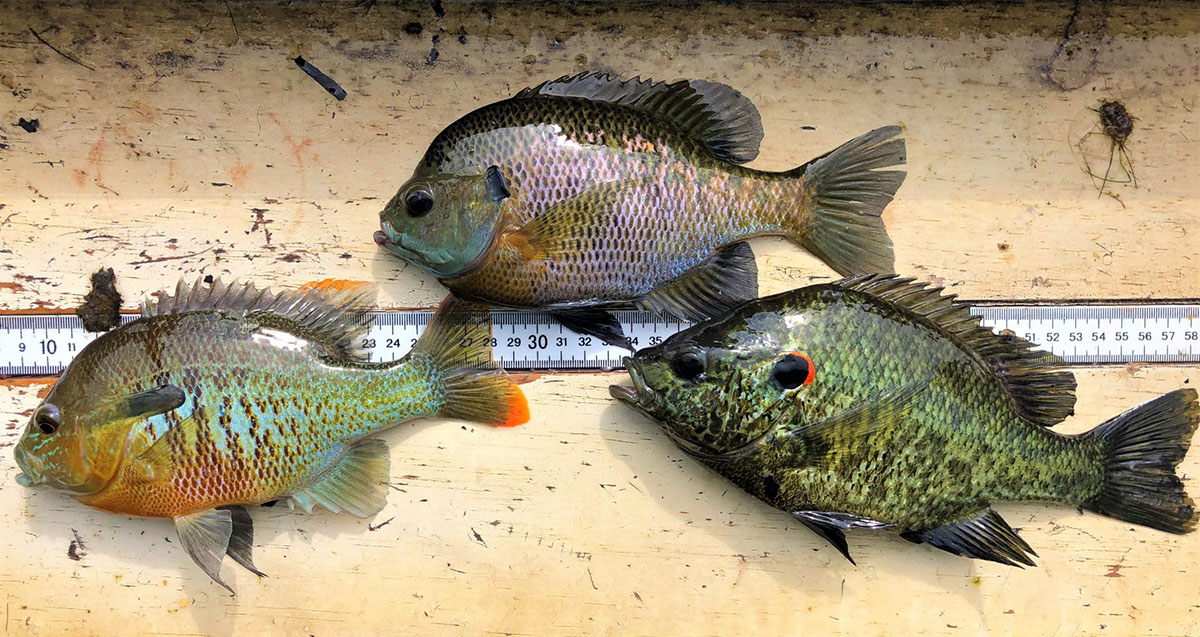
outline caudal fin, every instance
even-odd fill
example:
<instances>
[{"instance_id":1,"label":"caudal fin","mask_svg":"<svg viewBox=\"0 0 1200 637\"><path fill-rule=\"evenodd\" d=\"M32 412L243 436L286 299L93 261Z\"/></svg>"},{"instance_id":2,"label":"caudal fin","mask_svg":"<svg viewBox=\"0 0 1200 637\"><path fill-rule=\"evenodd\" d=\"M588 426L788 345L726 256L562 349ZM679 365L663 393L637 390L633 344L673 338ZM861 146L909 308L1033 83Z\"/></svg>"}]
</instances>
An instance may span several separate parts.
<instances>
[{"instance_id":1,"label":"caudal fin","mask_svg":"<svg viewBox=\"0 0 1200 637\"><path fill-rule=\"evenodd\" d=\"M905 164L906 149L900 126L887 126L867 133L792 171L790 175L804 180L806 196L810 202L792 230L794 240L824 261L842 275L894 272L894 258L892 244L881 217L884 208L890 202L906 176L903 170L878 170Z\"/></svg>"},{"instance_id":2,"label":"caudal fin","mask_svg":"<svg viewBox=\"0 0 1200 637\"><path fill-rule=\"evenodd\" d=\"M529 421L528 404L521 390L492 359L492 340L490 316L483 307L453 299L443 303L414 347L411 356L428 356L442 373L447 394L445 402L438 415L442 417L468 420L499 426L516 426Z\"/></svg>"},{"instance_id":3,"label":"caudal fin","mask_svg":"<svg viewBox=\"0 0 1200 637\"><path fill-rule=\"evenodd\" d=\"M1183 389L1171 392L1119 415L1090 431L1084 437L1099 440L1104 456L1104 480L1099 494L1082 504L1083 508L1123 520L1174 533L1184 533L1192 529L1196 522L1194 504L1174 470L1186 453L1200 414L1196 389Z\"/></svg>"}]
</instances>

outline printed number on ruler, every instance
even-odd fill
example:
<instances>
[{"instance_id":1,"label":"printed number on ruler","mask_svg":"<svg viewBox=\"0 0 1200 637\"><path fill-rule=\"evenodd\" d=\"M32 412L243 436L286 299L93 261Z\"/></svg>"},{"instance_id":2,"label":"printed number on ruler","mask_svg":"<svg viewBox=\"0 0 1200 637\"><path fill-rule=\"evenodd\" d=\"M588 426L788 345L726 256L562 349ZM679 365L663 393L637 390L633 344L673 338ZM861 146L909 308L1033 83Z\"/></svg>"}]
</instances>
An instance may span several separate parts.
<instances>
[{"instance_id":1,"label":"printed number on ruler","mask_svg":"<svg viewBox=\"0 0 1200 637\"><path fill-rule=\"evenodd\" d=\"M983 323L998 332L1006 330L1035 343L1072 363L1187 362L1200 361L1200 305L1100 305L1092 306L987 306L973 308L973 312L981 316Z\"/></svg>"},{"instance_id":2,"label":"printed number on ruler","mask_svg":"<svg viewBox=\"0 0 1200 637\"><path fill-rule=\"evenodd\" d=\"M1116 305L1112 306L980 306L972 309L996 332L1009 331L1055 353L1071 363L1200 362L1200 305ZM507 311L493 312L493 342L495 358L509 369L568 370L617 369L628 351L605 345L595 338L570 332L545 314ZM0 375L51 375L59 373L82 348L98 336L84 332L77 317L70 315L0 315ZM392 361L408 353L433 314L429 311L374 312L375 322L359 344L373 361ZM617 315L631 341L639 348L655 345L687 326L686 322L660 319L642 311L617 311ZM125 323L137 317L123 316Z\"/></svg>"},{"instance_id":3,"label":"printed number on ruler","mask_svg":"<svg viewBox=\"0 0 1200 637\"><path fill-rule=\"evenodd\" d=\"M630 354L626 350L605 344L595 337L573 333L545 314L529 312L498 311L493 313L492 342L494 357L509 369L581 370L594 369L615 369L620 367L622 357ZM432 315L431 311L417 312L382 312L376 314L375 322L360 344L367 351L370 361L393 361L409 352ZM634 347L653 346L690 324L677 320L664 320L644 312L617 310L616 314Z\"/></svg>"}]
</instances>

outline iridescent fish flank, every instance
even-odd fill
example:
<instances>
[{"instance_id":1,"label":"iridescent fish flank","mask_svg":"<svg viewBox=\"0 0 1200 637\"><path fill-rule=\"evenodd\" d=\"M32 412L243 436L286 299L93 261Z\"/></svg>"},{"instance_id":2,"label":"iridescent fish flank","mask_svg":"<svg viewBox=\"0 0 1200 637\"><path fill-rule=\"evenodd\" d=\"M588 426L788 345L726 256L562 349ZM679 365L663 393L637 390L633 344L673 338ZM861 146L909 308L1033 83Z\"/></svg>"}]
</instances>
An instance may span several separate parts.
<instances>
[{"instance_id":1,"label":"iridescent fish flank","mask_svg":"<svg viewBox=\"0 0 1200 637\"><path fill-rule=\"evenodd\" d=\"M1176 390L1132 409L1081 435L1061 435L1050 428L1074 413L1075 380L1057 358L1016 337L1002 337L981 326L967 306L909 279L873 275L799 289L749 303L723 317L698 324L625 361L634 386L611 386L612 396L653 418L680 447L757 498L792 514L849 558L844 530L894 528L906 539L961 555L1015 565L1033 565L1034 550L990 507L996 501L1036 500L1062 503L1171 533L1189 532L1196 524L1194 506L1174 470L1186 453L1200 413L1195 389Z\"/></svg>"},{"instance_id":2,"label":"iridescent fish flank","mask_svg":"<svg viewBox=\"0 0 1200 637\"><path fill-rule=\"evenodd\" d=\"M757 271L746 239L764 235L786 236L844 274L893 271L892 246L880 216L904 179L905 146L896 125L874 130L796 169L775 174L742 166L756 157L763 133L758 111L744 95L725 85L699 80L662 83L635 79L622 82L606 75L583 74L547 82L465 115L436 136L414 172L381 213L381 228L374 239L390 252L429 271L459 297L512 307L549 309L573 329L626 345L619 326L603 308L630 304L695 320L715 315L757 295Z\"/></svg>"},{"instance_id":3,"label":"iridescent fish flank","mask_svg":"<svg viewBox=\"0 0 1200 637\"><path fill-rule=\"evenodd\" d=\"M523 394L491 360L487 315L454 301L443 307L407 357L393 363L367 363L356 349L371 319L363 310L373 297L373 286L328 284L279 294L249 286L216 284L179 285L174 293L143 307L142 318L103 335L82 349L35 412L15 451L21 485L63 488L89 506L121 514L174 519L182 545L209 576L228 589L219 574L225 554L258 575L251 559L254 527L244 506L281 499L310 513L315 507L369 518L385 506L390 465L386 444L368 436L406 420L422 417L459 418L497 425L518 425L529 418Z\"/></svg>"}]
</instances>

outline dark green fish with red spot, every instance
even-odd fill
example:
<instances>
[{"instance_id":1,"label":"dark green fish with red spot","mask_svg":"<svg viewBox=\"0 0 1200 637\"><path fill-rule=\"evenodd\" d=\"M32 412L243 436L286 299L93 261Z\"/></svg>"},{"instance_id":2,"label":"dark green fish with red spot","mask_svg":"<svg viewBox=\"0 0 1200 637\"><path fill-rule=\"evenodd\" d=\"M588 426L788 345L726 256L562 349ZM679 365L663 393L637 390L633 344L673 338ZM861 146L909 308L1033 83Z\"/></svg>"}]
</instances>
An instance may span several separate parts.
<instances>
[{"instance_id":1,"label":"dark green fish with red spot","mask_svg":"<svg viewBox=\"0 0 1200 637\"><path fill-rule=\"evenodd\" d=\"M874 275L804 288L748 303L727 316L696 325L626 360L634 387L612 386L611 395L660 421L666 433L686 451L765 502L789 512L849 557L843 530L894 528L910 541L927 543L953 553L1004 563L1033 565L1031 547L990 507L996 501L1033 500L1059 502L1172 533L1186 533L1196 525L1195 511L1174 469L1186 453L1200 413L1195 389L1176 390L1128 411L1081 435L1062 435L1050 429L1073 412L1075 380L1056 357L1019 338L1000 336L981 326L967 306L909 279Z\"/></svg>"},{"instance_id":2,"label":"dark green fish with red spot","mask_svg":"<svg viewBox=\"0 0 1200 637\"><path fill-rule=\"evenodd\" d=\"M893 271L893 252L881 215L904 179L905 145L898 125L873 130L791 171L767 172L742 166L756 157L763 133L758 111L744 95L726 85L697 80L668 83L585 74L550 81L469 113L436 136L413 173L383 210L375 241L395 255L432 273L458 297L502 306L549 309L568 327L622 343L621 328L604 308L631 305L697 320L722 313L740 302L757 297L757 271L746 239L766 235L786 236L844 275Z\"/></svg>"}]
</instances>

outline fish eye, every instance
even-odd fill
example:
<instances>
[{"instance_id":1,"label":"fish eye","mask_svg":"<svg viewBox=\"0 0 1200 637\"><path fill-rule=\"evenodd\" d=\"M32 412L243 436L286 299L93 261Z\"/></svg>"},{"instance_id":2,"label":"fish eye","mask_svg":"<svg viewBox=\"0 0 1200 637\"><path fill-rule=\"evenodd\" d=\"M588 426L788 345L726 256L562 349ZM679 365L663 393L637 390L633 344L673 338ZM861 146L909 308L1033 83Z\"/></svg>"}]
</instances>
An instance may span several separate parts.
<instances>
[{"instance_id":1,"label":"fish eye","mask_svg":"<svg viewBox=\"0 0 1200 637\"><path fill-rule=\"evenodd\" d=\"M771 377L775 384L784 390L790 390L811 384L815 378L815 367L811 359L804 355L797 352L791 352L775 363L771 371Z\"/></svg>"},{"instance_id":2,"label":"fish eye","mask_svg":"<svg viewBox=\"0 0 1200 637\"><path fill-rule=\"evenodd\" d=\"M55 433L60 426L60 415L57 407L50 405L45 405L39 409L35 417L35 422L40 432L46 435L51 435Z\"/></svg>"},{"instance_id":3,"label":"fish eye","mask_svg":"<svg viewBox=\"0 0 1200 637\"><path fill-rule=\"evenodd\" d=\"M703 352L696 349L690 349L682 352L674 358L671 364L672 369L677 376L684 380L695 380L702 376L706 369L706 360Z\"/></svg>"},{"instance_id":4,"label":"fish eye","mask_svg":"<svg viewBox=\"0 0 1200 637\"><path fill-rule=\"evenodd\" d=\"M427 214L432 210L434 202L433 195L428 186L424 185L414 187L405 195L405 205L407 214L414 218L422 217Z\"/></svg>"}]
</instances>

